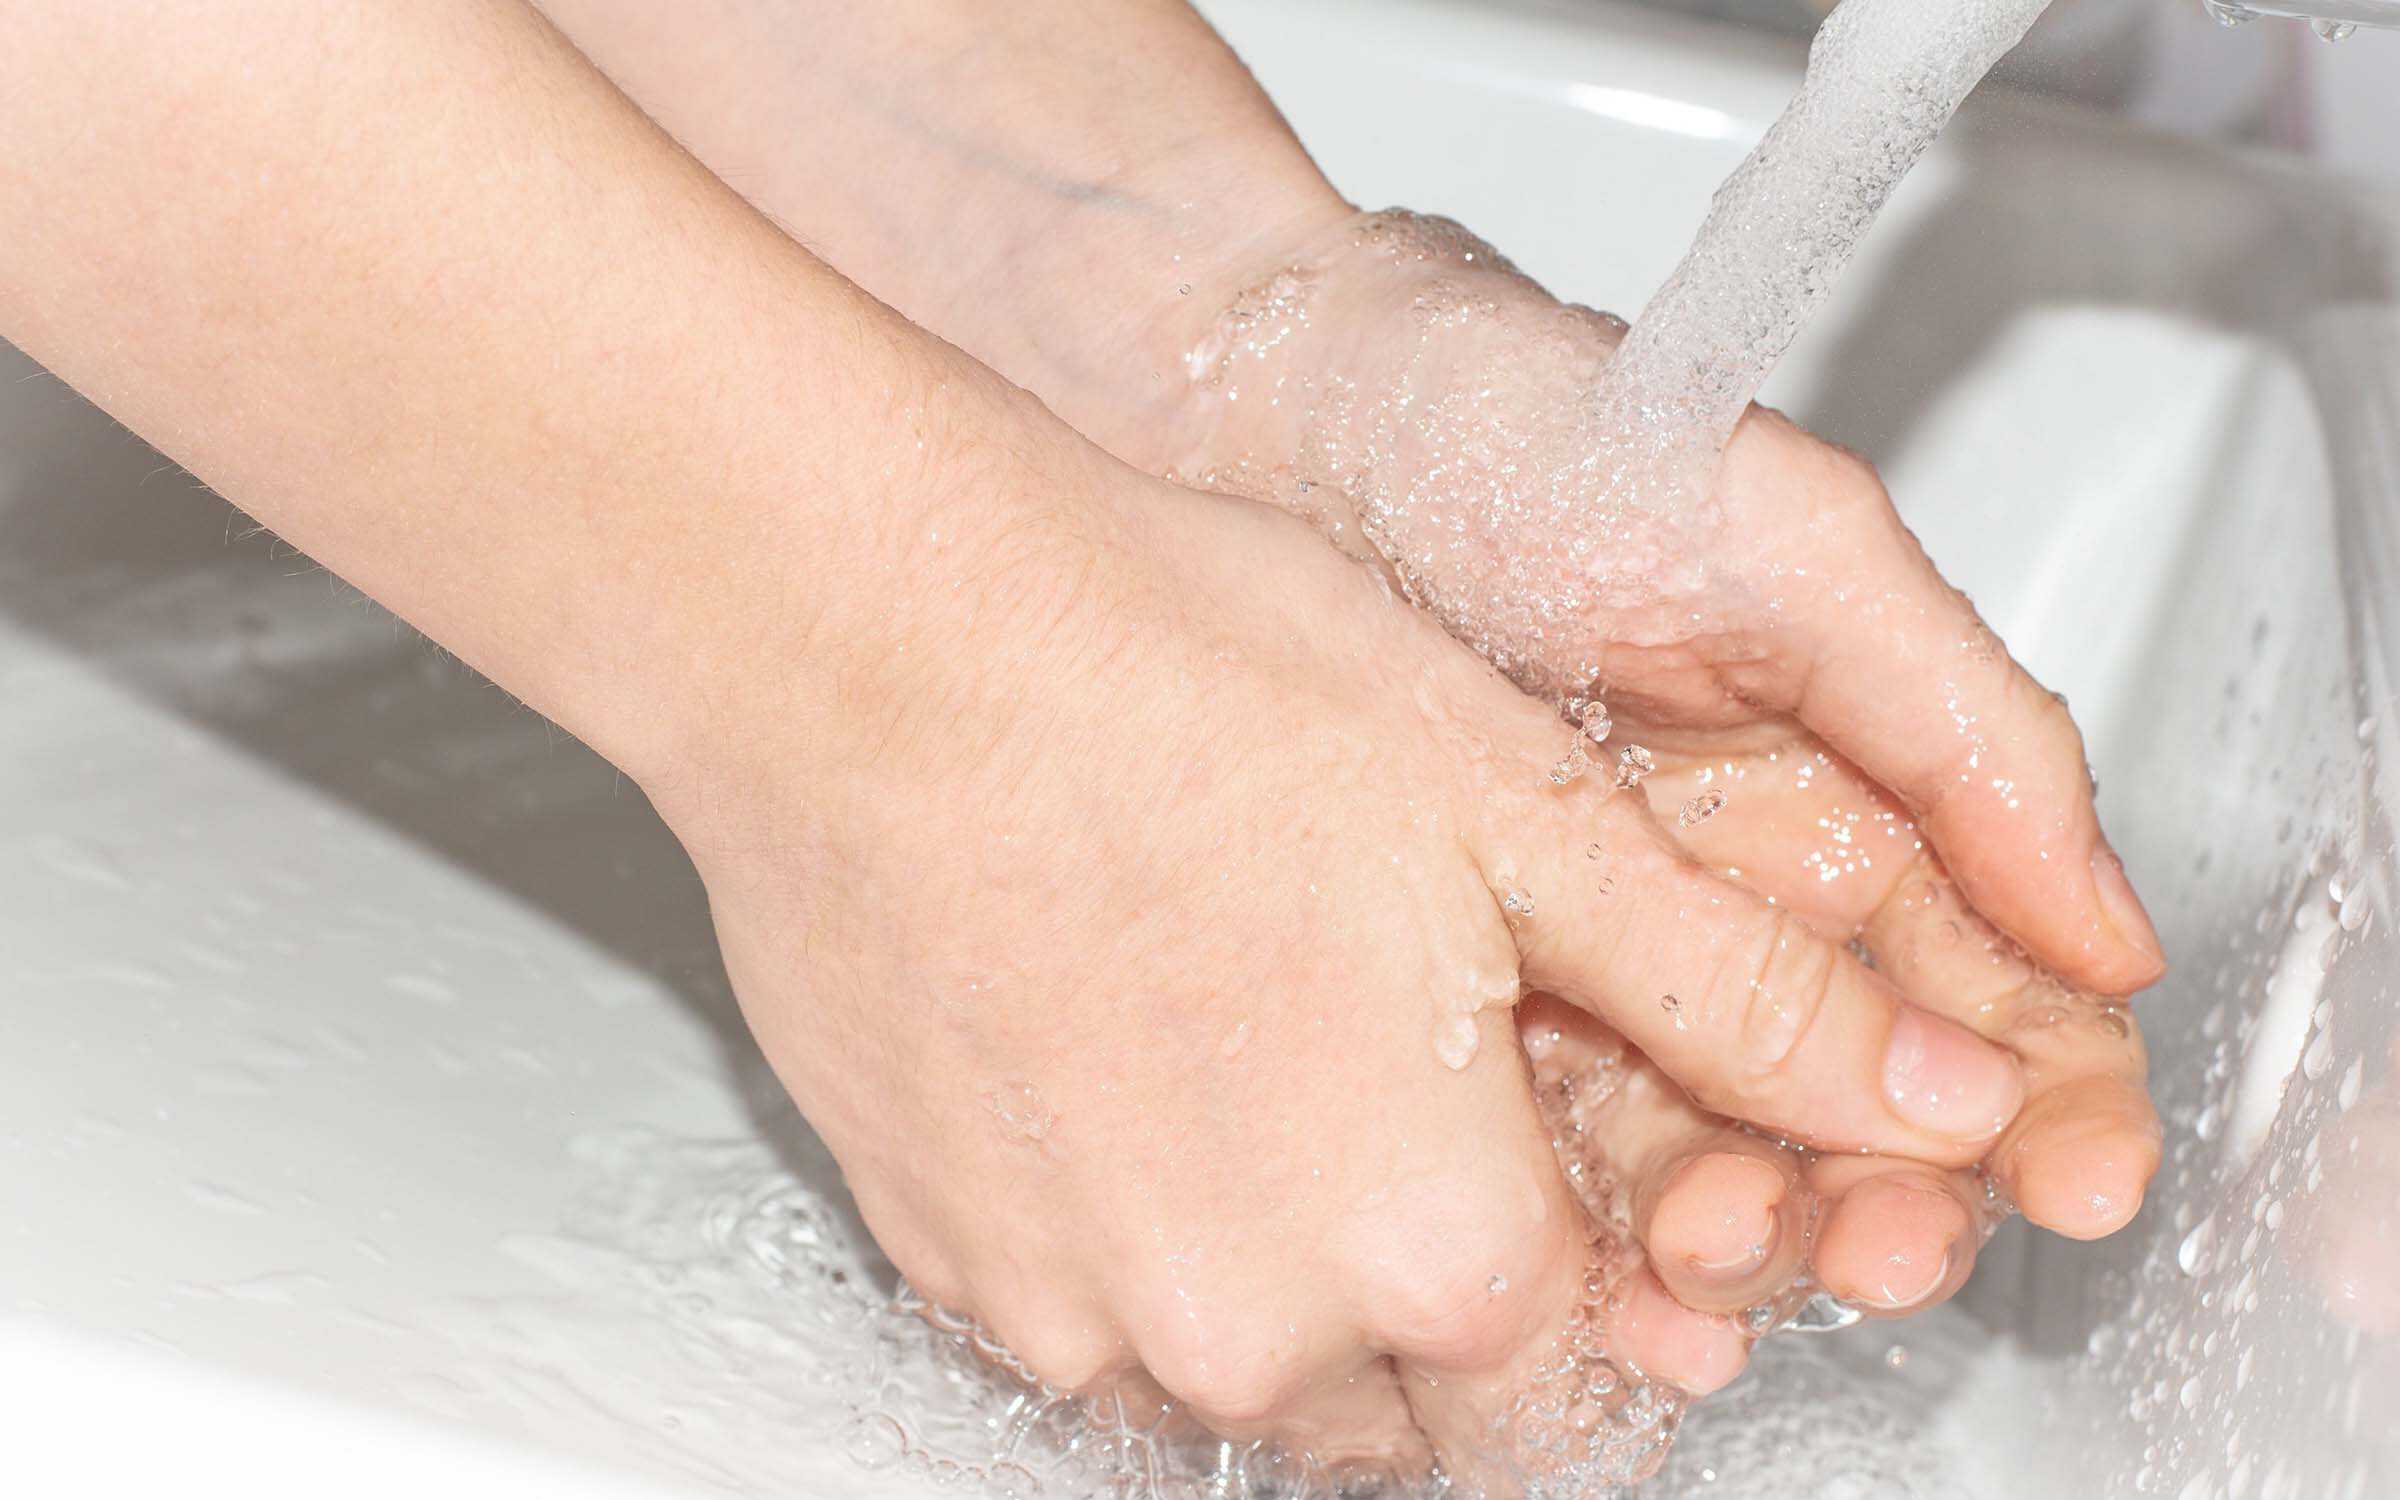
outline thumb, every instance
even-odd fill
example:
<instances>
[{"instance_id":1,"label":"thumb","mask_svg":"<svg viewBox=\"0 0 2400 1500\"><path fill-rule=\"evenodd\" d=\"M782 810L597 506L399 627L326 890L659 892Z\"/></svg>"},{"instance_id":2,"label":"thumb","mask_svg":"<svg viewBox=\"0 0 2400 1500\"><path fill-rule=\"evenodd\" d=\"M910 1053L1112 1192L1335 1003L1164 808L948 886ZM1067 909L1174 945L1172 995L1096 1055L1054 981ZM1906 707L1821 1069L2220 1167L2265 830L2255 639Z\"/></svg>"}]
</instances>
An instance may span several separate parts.
<instances>
[{"instance_id":1,"label":"thumb","mask_svg":"<svg viewBox=\"0 0 2400 1500\"><path fill-rule=\"evenodd\" d=\"M1507 890L1526 983L1558 995L1616 1028L1708 1110L1826 1149L1906 1156L1941 1165L1963 1165L1979 1158L2023 1103L2024 1085L2014 1057L1958 1023L1911 1004L1864 964L1788 911L1706 871L1675 848L1634 796L1587 797L1568 793L1519 803L1508 827L1483 829L1479 856L1495 886Z\"/></svg>"}]
</instances>

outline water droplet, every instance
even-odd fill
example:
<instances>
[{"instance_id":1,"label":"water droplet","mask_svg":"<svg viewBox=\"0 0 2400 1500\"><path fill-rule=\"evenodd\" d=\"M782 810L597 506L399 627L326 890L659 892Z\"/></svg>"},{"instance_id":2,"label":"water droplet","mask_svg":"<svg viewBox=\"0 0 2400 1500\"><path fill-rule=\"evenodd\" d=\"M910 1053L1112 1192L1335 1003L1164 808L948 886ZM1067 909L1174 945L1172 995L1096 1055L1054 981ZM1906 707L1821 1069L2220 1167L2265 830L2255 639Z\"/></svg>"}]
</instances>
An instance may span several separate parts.
<instances>
[{"instance_id":1,"label":"water droplet","mask_svg":"<svg viewBox=\"0 0 2400 1500\"><path fill-rule=\"evenodd\" d=\"M1453 1014L1438 1022L1434 1030L1433 1046L1438 1060L1454 1071L1463 1070L1472 1063L1479 1049L1479 1036L1475 1022L1471 1014Z\"/></svg>"},{"instance_id":2,"label":"water droplet","mask_svg":"<svg viewBox=\"0 0 2400 1500\"><path fill-rule=\"evenodd\" d=\"M1595 842L1588 845L1585 851L1586 858L1593 861L1600 861L1604 855L1602 844Z\"/></svg>"},{"instance_id":3,"label":"water droplet","mask_svg":"<svg viewBox=\"0 0 2400 1500\"><path fill-rule=\"evenodd\" d=\"M2205 1268L2214 1237L2213 1219L2204 1219L2187 1234L2179 1245L2176 1255L2177 1265L2185 1276L2196 1276Z\"/></svg>"},{"instance_id":4,"label":"water droplet","mask_svg":"<svg viewBox=\"0 0 2400 1500\"><path fill-rule=\"evenodd\" d=\"M1535 910L1534 899L1531 894L1520 888L1510 887L1503 893L1502 908L1514 918L1529 917Z\"/></svg>"},{"instance_id":5,"label":"water droplet","mask_svg":"<svg viewBox=\"0 0 2400 1500\"><path fill-rule=\"evenodd\" d=\"M1666 994L1661 1001L1661 1009L1670 1016L1676 1029L1680 1031L1689 1029L1689 1023L1677 997L1672 994Z\"/></svg>"},{"instance_id":6,"label":"water droplet","mask_svg":"<svg viewBox=\"0 0 2400 1500\"><path fill-rule=\"evenodd\" d=\"M1689 799L1682 806L1678 815L1678 825L1686 829L1706 821L1722 808L1726 800L1726 794L1721 790L1711 788Z\"/></svg>"},{"instance_id":7,"label":"water droplet","mask_svg":"<svg viewBox=\"0 0 2400 1500\"><path fill-rule=\"evenodd\" d=\"M2357 28L2355 23L2321 19L2311 21L2311 27L2319 37L2328 42L2338 42L2354 34ZM2371 725L2372 720L2366 722Z\"/></svg>"},{"instance_id":8,"label":"water droplet","mask_svg":"<svg viewBox=\"0 0 2400 1500\"><path fill-rule=\"evenodd\" d=\"M1603 701L1596 695L1571 707L1581 735L1595 745L1599 745L1607 739L1613 730L1613 720Z\"/></svg>"},{"instance_id":9,"label":"water droplet","mask_svg":"<svg viewBox=\"0 0 2400 1500\"><path fill-rule=\"evenodd\" d=\"M1506 1277L1502 1275L1493 1275L1487 1283L1487 1294L1497 1296L1505 1292L1509 1284Z\"/></svg>"},{"instance_id":10,"label":"water droplet","mask_svg":"<svg viewBox=\"0 0 2400 1500\"><path fill-rule=\"evenodd\" d=\"M2355 1105L2362 1091L2364 1058L2354 1060L2345 1073L2337 1089L2337 1106L2345 1112Z\"/></svg>"},{"instance_id":11,"label":"water droplet","mask_svg":"<svg viewBox=\"0 0 2400 1500\"><path fill-rule=\"evenodd\" d=\"M1779 1325L1783 1330L1795 1333L1817 1333L1830 1332L1854 1326L1863 1320L1864 1313L1824 1290L1818 1290L1812 1294Z\"/></svg>"},{"instance_id":12,"label":"water droplet","mask_svg":"<svg viewBox=\"0 0 2400 1500\"><path fill-rule=\"evenodd\" d=\"M2329 1068L2332 1056L2332 1039L2329 1030L2320 1029L2304 1053L2301 1062L2301 1069L2306 1078L2313 1081L2322 1077Z\"/></svg>"},{"instance_id":13,"label":"water droplet","mask_svg":"<svg viewBox=\"0 0 2400 1500\"><path fill-rule=\"evenodd\" d=\"M1904 1368L1908 1361L1909 1353L1905 1345L1895 1344L1887 1349L1883 1357L1887 1367L1896 1371Z\"/></svg>"},{"instance_id":14,"label":"water droplet","mask_svg":"<svg viewBox=\"0 0 2400 1500\"><path fill-rule=\"evenodd\" d=\"M1228 1032L1219 1048L1220 1056L1229 1060L1239 1054L1250 1038L1252 1030L1251 1023L1246 1019L1239 1022Z\"/></svg>"},{"instance_id":15,"label":"water droplet","mask_svg":"<svg viewBox=\"0 0 2400 1500\"><path fill-rule=\"evenodd\" d=\"M1003 1137L1019 1144L1038 1145L1047 1137L1057 1118L1034 1087L1026 1082L1011 1082L984 1089L983 1101L992 1114Z\"/></svg>"},{"instance_id":16,"label":"water droplet","mask_svg":"<svg viewBox=\"0 0 2400 1500\"><path fill-rule=\"evenodd\" d=\"M1655 770L1655 760L1650 751L1640 745L1628 745L1619 751L1619 762L1615 777L1616 786L1629 789L1636 786Z\"/></svg>"}]
</instances>

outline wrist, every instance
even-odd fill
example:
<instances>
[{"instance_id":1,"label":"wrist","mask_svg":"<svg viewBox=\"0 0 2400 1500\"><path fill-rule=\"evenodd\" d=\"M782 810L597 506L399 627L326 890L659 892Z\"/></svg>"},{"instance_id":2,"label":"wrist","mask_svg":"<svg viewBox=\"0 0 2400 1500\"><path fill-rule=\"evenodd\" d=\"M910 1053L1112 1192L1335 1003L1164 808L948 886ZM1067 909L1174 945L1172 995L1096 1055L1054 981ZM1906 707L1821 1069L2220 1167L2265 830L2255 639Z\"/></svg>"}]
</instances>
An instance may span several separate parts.
<instances>
[{"instance_id":1,"label":"wrist","mask_svg":"<svg viewBox=\"0 0 2400 1500\"><path fill-rule=\"evenodd\" d=\"M1172 420L1159 424L1173 441L1161 467L1202 487L1269 500L1332 527L1327 506L1366 501L1401 473L1452 473L1482 460L1458 446L1475 443L1485 407L1501 392L1562 406L1591 391L1625 327L1616 317L1558 301L1473 234L1448 219L1386 210L1351 214L1258 271L1205 322L1181 359Z\"/></svg>"},{"instance_id":2,"label":"wrist","mask_svg":"<svg viewBox=\"0 0 2400 1500\"><path fill-rule=\"evenodd\" d=\"M986 286L957 288L962 300L930 320L975 355L1042 397L1069 425L1126 462L1155 474L1168 468L1188 413L1187 357L1237 294L1357 217L1276 122L1246 138L1221 136L1160 153L1108 176L1104 187L1058 202L1044 218L1020 226L1022 244L1003 295Z\"/></svg>"},{"instance_id":3,"label":"wrist","mask_svg":"<svg viewBox=\"0 0 2400 1500\"><path fill-rule=\"evenodd\" d=\"M1111 531L1106 490L1095 473L1107 463L1028 398L972 371L965 380L936 382L928 401L894 413L893 428L922 440L920 459L874 466L826 517L804 506L708 600L676 609L672 638L648 656L654 691L637 710L649 717L637 758L616 758L693 852L777 844L797 850L821 847L894 792L908 800L971 749L979 728L995 722L1045 654L1044 623L1068 607Z\"/></svg>"}]
</instances>

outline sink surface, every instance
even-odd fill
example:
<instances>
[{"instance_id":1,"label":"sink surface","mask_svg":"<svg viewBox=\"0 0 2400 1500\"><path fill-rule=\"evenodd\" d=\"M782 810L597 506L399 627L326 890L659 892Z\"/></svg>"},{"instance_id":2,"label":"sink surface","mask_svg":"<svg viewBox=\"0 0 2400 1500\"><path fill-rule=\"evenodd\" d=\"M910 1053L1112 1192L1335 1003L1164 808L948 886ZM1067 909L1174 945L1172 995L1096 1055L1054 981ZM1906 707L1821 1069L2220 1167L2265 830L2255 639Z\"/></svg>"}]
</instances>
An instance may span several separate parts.
<instances>
[{"instance_id":1,"label":"sink surface","mask_svg":"<svg viewBox=\"0 0 2400 1500\"><path fill-rule=\"evenodd\" d=\"M639 794L603 763L249 523L27 361L0 347L0 883L0 983L10 1026L0 1072L0 1387L26 1416L6 1471L59 1480L21 1493L131 1493L237 1469L252 1494L407 1493L913 1495L930 1481L904 1464L869 1473L843 1453L844 1369L739 1260L772 1180L823 1200L827 1236L851 1235L834 1169L751 1053L718 968L699 882ZM2173 1139L2163 1183L2134 1229L2101 1247L2006 1235L1943 1334L1957 1385L1876 1399L1943 1433L1946 1494L2374 1495L2400 1492L2392 1285L2342 1258L2359 1222L2400 1223L2400 1203L2352 1166L2393 1080L2389 736L2400 513L2400 370L2388 205L2274 166L2175 144L2052 103L1981 96L1908 184L1767 397L1878 461L1932 552L2088 728L2111 827L2159 915L2178 972L2143 1005ZM1350 196L1458 216L1561 294L1631 313L1673 262L1711 193L1792 91L1801 55L1789 44L1610 5L1411 0L1214 0L1206 6ZM1709 1493L1784 1494L1752 1469ZM841 1273L868 1287L885 1269L860 1250Z\"/></svg>"}]
</instances>

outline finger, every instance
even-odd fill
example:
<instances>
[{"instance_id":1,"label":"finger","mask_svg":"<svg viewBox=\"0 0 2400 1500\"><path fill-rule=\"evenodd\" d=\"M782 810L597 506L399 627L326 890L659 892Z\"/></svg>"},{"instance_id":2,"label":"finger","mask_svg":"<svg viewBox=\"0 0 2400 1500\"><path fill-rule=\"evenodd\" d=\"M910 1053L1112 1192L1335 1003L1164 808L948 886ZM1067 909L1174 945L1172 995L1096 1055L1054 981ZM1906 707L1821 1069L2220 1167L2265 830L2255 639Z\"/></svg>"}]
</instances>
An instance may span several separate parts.
<instances>
[{"instance_id":1,"label":"finger","mask_svg":"<svg viewBox=\"0 0 2400 1500\"><path fill-rule=\"evenodd\" d=\"M1942 1173L1918 1164L1859 1157L1829 1157L1810 1164L1809 1182L1826 1204L1814 1239L1813 1260L1817 1281L1839 1299L1874 1316L1896 1316L1923 1310L1951 1297L1968 1280L1990 1222L1979 1181L1971 1172Z\"/></svg>"},{"instance_id":2,"label":"finger","mask_svg":"<svg viewBox=\"0 0 2400 1500\"><path fill-rule=\"evenodd\" d=\"M1417 1421L1440 1456L1445 1473L1467 1494L1598 1493L1648 1477L1663 1459L1673 1424L1660 1420L1689 1396L1711 1393L1736 1378L1747 1362L1747 1343L1730 1318L1692 1311L1677 1301L1637 1259L1599 1241L1575 1295L1547 1329L1497 1357L1465 1367L1435 1359L1401 1360L1402 1379Z\"/></svg>"},{"instance_id":3,"label":"finger","mask_svg":"<svg viewBox=\"0 0 2400 1500\"><path fill-rule=\"evenodd\" d=\"M2032 1222L2072 1238L2092 1239L2120 1230L2138 1211L2161 1159L2162 1129L2146 1087L2146 1052L2130 1011L2104 999L2066 989L2037 968L1971 909L1930 861L1912 872L1869 920L1862 935L1888 975L1906 992L1949 1010L1978 1031L2010 1047L2022 1060L2029 1100L1986 1159L1994 1176Z\"/></svg>"},{"instance_id":4,"label":"finger","mask_svg":"<svg viewBox=\"0 0 2400 1500\"><path fill-rule=\"evenodd\" d=\"M1516 928L1526 982L1566 998L1607 1021L1709 1110L1825 1149L1870 1151L1958 1166L1979 1158L2025 1097L2015 1060L1962 1026L1906 1003L1890 985L1800 919L1709 873L1673 848L1647 817L1570 793L1554 795L1540 817L1521 816L1483 832L1483 866L1506 890L1522 890ZM1583 849L1594 821L1608 825L1599 862L1565 854L1565 845ZM1503 817L1526 812L1495 796L1490 803Z\"/></svg>"},{"instance_id":5,"label":"finger","mask_svg":"<svg viewBox=\"0 0 2400 1500\"><path fill-rule=\"evenodd\" d=\"M1371 1469L1403 1477L1425 1473L1432 1465L1432 1450L1415 1422L1394 1364L1387 1358L1377 1358L1340 1380L1302 1395L1278 1421L1271 1436L1286 1452L1306 1455L1315 1466L1336 1475Z\"/></svg>"},{"instance_id":6,"label":"finger","mask_svg":"<svg viewBox=\"0 0 2400 1500\"><path fill-rule=\"evenodd\" d=\"M1431 1466L1432 1451L1417 1427L1392 1361L1379 1356L1355 1362L1347 1369L1323 1373L1300 1386L1255 1388L1255 1394L1235 1394L1236 1388L1208 1381L1172 1384L1148 1371L1132 1383L1120 1380L1118 1391L1137 1417L1156 1418L1158 1407L1142 1403L1147 1394L1153 1402L1170 1398L1180 1405L1179 1417L1224 1440L1270 1448L1276 1456L1247 1463L1244 1472L1255 1482L1271 1473L1297 1478L1372 1466L1398 1474L1421 1473Z\"/></svg>"},{"instance_id":7,"label":"finger","mask_svg":"<svg viewBox=\"0 0 2400 1500\"><path fill-rule=\"evenodd\" d=\"M1731 1313L1763 1301L1793 1283L1806 1257L1814 1197L1801 1183L1801 1158L1786 1147L1732 1127L1702 1109L1659 1070L1586 1013L1538 992L1519 1004L1518 1021L1534 1071L1537 1096L1568 1175L1596 1223L1627 1222L1663 1286L1683 1304L1702 1312Z\"/></svg>"},{"instance_id":8,"label":"finger","mask_svg":"<svg viewBox=\"0 0 2400 1500\"><path fill-rule=\"evenodd\" d=\"M1788 707L1815 732L1907 803L1976 907L2069 981L2107 993L2128 994L2158 979L2165 964L2154 929L2101 832L2080 734L2064 706L2016 663L1962 595L1939 576L1867 465L1764 414L1747 421L1725 453L1721 484L1775 494L1786 510L1798 485L1814 517L1805 555L1786 571L1782 659L1738 674L1762 697ZM1862 592L1859 579L1880 579L1880 588Z\"/></svg>"},{"instance_id":9,"label":"finger","mask_svg":"<svg viewBox=\"0 0 2400 1500\"><path fill-rule=\"evenodd\" d=\"M1553 1154L1553 1128L1539 1108L1526 1066L1503 1032L1491 1050L1520 1059L1515 1070L1479 1065L1458 1077L1493 1092L1473 1134L1458 1134L1457 1172L1429 1172L1425 1161L1411 1175L1428 1178L1458 1226L1424 1236L1425 1210L1396 1201L1394 1224L1416 1224L1421 1241L1399 1257L1369 1257L1365 1282L1386 1288L1359 1310L1370 1344L1394 1357L1413 1413L1448 1474L1469 1483L1467 1493L1519 1493L1527 1475L1621 1460L1649 1441L1613 1415L1632 1400L1649 1412L1680 1398L1678 1382L1710 1390L1739 1371L1744 1343L1728 1322L1682 1308L1652 1279L1636 1275L1640 1259L1581 1211ZM1610 1358L1611 1325L1622 1316L1631 1342L1656 1364L1646 1373ZM1631 1455L1645 1470L1664 1449ZM1515 1018L1494 1013L1491 1019L1513 1031Z\"/></svg>"},{"instance_id":10,"label":"finger","mask_svg":"<svg viewBox=\"0 0 2400 1500\"><path fill-rule=\"evenodd\" d=\"M1635 1198L1635 1231L1663 1285L1684 1305L1706 1312L1733 1313L1767 1300L1791 1284L1809 1255L1808 1193L1801 1189L1797 1160L1772 1141L1719 1125L1661 1153L1645 1164Z\"/></svg>"},{"instance_id":11,"label":"finger","mask_svg":"<svg viewBox=\"0 0 2400 1500\"><path fill-rule=\"evenodd\" d=\"M1670 800L1702 776L1736 790L1721 811L1705 823L1676 831L1682 846L1713 867L1740 870L1743 883L1835 938L1857 934L1884 976L1909 1000L2017 1050L2025 1067L2029 1104L1990 1156L1997 1176L2035 1222L2081 1239L2111 1232L2132 1217L2157 1159L2158 1122L2147 1097L2139 1036L2128 1011L2058 987L2027 954L1977 913L1898 808L1843 760L1801 748L1766 765L1726 763L1664 771L1646 791Z\"/></svg>"}]
</instances>

